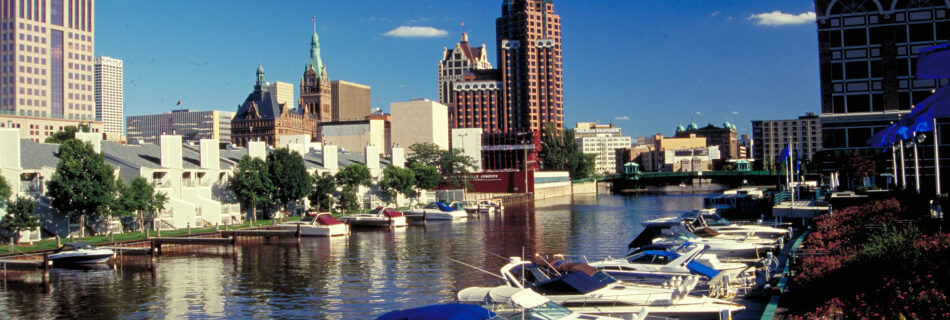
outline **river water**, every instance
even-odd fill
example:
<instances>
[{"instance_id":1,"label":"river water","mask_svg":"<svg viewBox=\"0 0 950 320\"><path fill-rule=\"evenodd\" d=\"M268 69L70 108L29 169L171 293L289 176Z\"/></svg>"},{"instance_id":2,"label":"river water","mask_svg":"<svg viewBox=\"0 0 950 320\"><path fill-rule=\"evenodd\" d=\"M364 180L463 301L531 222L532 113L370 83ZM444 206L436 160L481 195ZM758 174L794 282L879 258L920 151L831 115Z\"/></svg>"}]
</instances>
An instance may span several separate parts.
<instances>
[{"instance_id":1,"label":"river water","mask_svg":"<svg viewBox=\"0 0 950 320\"><path fill-rule=\"evenodd\" d=\"M562 253L596 258L623 255L629 242L643 229L639 222L644 218L675 214L701 207L703 195L686 194L682 195L611 195L563 197L507 207L504 213L458 221L431 222L395 231L358 230L348 238L304 238L299 245L293 240L287 240L173 251L156 259L152 270L133 260L113 268L86 270L52 269L48 286L6 284L0 294L0 317L25 318L215 319L220 318L262 318L371 319L387 311L453 301L458 290L471 286L491 286L503 284L500 279L447 259L452 258L496 273L507 261L499 257L530 255L537 253Z\"/></svg>"}]
</instances>

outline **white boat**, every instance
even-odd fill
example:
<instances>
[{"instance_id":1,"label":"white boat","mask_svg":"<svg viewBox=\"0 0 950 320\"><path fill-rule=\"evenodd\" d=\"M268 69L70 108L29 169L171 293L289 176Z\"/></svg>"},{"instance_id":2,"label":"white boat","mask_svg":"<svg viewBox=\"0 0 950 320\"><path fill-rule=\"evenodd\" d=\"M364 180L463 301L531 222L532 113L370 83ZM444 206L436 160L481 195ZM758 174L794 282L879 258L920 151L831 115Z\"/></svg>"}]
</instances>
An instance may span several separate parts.
<instances>
[{"instance_id":1,"label":"white boat","mask_svg":"<svg viewBox=\"0 0 950 320\"><path fill-rule=\"evenodd\" d=\"M647 250L619 259L607 259L590 263L590 265L620 280L631 282L661 283L670 279L675 276L686 276L695 275L702 276L706 280L710 280L724 273L734 279L742 275L752 275L749 266L744 263L724 263L718 260L715 255L704 254L706 245L694 245L690 243L686 243L672 250Z\"/></svg>"},{"instance_id":2,"label":"white boat","mask_svg":"<svg viewBox=\"0 0 950 320\"><path fill-rule=\"evenodd\" d=\"M109 249L98 249L84 242L78 242L76 243L68 243L57 249L53 253L49 255L49 260L55 265L65 265L88 264L103 263L114 257L114 251Z\"/></svg>"},{"instance_id":3,"label":"white boat","mask_svg":"<svg viewBox=\"0 0 950 320\"><path fill-rule=\"evenodd\" d=\"M722 258L763 258L767 253L775 248L770 244L760 244L753 241L742 241L734 239L708 238L703 238L689 232L683 232L674 228L663 230L663 236L653 239L652 244L674 247L687 242L708 246L706 252ZM674 233L668 233L671 229Z\"/></svg>"},{"instance_id":4,"label":"white boat","mask_svg":"<svg viewBox=\"0 0 950 320\"><path fill-rule=\"evenodd\" d=\"M587 315L570 310L554 303L549 299L531 290L506 286L496 287L469 287L458 292L457 297L460 303L479 305L495 313L508 319L550 319L554 320L583 319L614 320L620 320L621 318L603 316ZM644 308L634 316L626 319L637 320L646 319L648 308Z\"/></svg>"},{"instance_id":5,"label":"white boat","mask_svg":"<svg viewBox=\"0 0 950 320\"><path fill-rule=\"evenodd\" d=\"M641 312L644 307L649 308L650 316L679 317L694 319L719 319L723 313L731 314L744 310L744 306L725 300L707 297L696 297L688 294L699 282L699 276L680 278L666 286L645 286L619 281L607 274L585 264L564 262L552 264L527 262L513 256L509 263L501 268L501 274L509 286L520 288L530 288L554 302L571 310L586 314L618 316L627 316Z\"/></svg>"},{"instance_id":6,"label":"white boat","mask_svg":"<svg viewBox=\"0 0 950 320\"><path fill-rule=\"evenodd\" d=\"M468 215L464 209L460 208L455 208L441 202L432 202L422 208L410 210L406 211L406 217L413 220L450 220L466 218Z\"/></svg>"},{"instance_id":7,"label":"white boat","mask_svg":"<svg viewBox=\"0 0 950 320\"><path fill-rule=\"evenodd\" d=\"M317 236L321 237L336 236L343 236L349 234L349 226L342 222L334 218L328 213L319 213L315 215L309 215L298 221L282 223L275 226L279 229L284 230L295 230L299 227L301 236Z\"/></svg>"},{"instance_id":8,"label":"white boat","mask_svg":"<svg viewBox=\"0 0 950 320\"><path fill-rule=\"evenodd\" d=\"M494 213L494 206L486 205L485 201L463 201L462 204L466 212L470 214L489 214Z\"/></svg>"},{"instance_id":9,"label":"white boat","mask_svg":"<svg viewBox=\"0 0 950 320\"><path fill-rule=\"evenodd\" d=\"M792 228L777 228L772 226L755 224L736 224L718 215L716 209L701 209L689 211L679 216L662 217L648 220L642 222L643 227L656 227L667 228L684 223L688 223L696 228L702 228L707 227L723 234L748 235L771 239L784 238L789 238L792 232Z\"/></svg>"},{"instance_id":10,"label":"white boat","mask_svg":"<svg viewBox=\"0 0 950 320\"><path fill-rule=\"evenodd\" d=\"M381 206L372 210L368 213L362 214L353 214L341 217L340 220L348 224L352 227L367 227L398 228L407 226L406 217L401 213L391 208Z\"/></svg>"}]
</instances>

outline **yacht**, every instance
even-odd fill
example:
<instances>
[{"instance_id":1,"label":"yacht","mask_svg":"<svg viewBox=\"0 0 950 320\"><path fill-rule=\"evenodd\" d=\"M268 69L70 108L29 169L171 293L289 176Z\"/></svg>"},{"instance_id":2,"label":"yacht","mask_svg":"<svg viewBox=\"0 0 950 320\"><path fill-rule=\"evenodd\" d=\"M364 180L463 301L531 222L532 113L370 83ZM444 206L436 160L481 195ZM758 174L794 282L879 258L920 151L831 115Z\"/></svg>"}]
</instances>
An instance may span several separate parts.
<instances>
[{"instance_id":1,"label":"yacht","mask_svg":"<svg viewBox=\"0 0 950 320\"><path fill-rule=\"evenodd\" d=\"M98 249L84 242L77 242L75 243L68 243L57 249L53 253L49 255L49 260L56 266L66 265L87 264L103 263L114 257L114 251L109 249Z\"/></svg>"},{"instance_id":2,"label":"yacht","mask_svg":"<svg viewBox=\"0 0 950 320\"><path fill-rule=\"evenodd\" d=\"M644 307L649 308L650 316L673 317L682 317L692 319L719 319L722 314L730 314L742 311L746 307L726 300L707 297L696 297L688 294L699 282L699 276L682 278L665 286L647 286L619 281L609 275L586 264L561 261L550 263L543 261L532 262L524 261L517 257L511 257L509 263L501 268L501 274L509 286L519 288L530 288L557 304L577 312L588 314L626 317L641 312Z\"/></svg>"},{"instance_id":3,"label":"yacht","mask_svg":"<svg viewBox=\"0 0 950 320\"><path fill-rule=\"evenodd\" d=\"M673 247L689 242L707 246L706 252L722 258L751 258L760 259L775 248L772 244L764 244L753 241L745 241L734 239L730 239L710 237L700 237L690 232L683 230L678 227L674 227L661 232L659 236L652 239L650 244L661 245Z\"/></svg>"},{"instance_id":4,"label":"yacht","mask_svg":"<svg viewBox=\"0 0 950 320\"><path fill-rule=\"evenodd\" d=\"M400 212L388 207L379 206L368 213L362 214L354 214L341 217L340 220L348 224L352 227L381 227L398 228L407 226L406 217Z\"/></svg>"},{"instance_id":5,"label":"yacht","mask_svg":"<svg viewBox=\"0 0 950 320\"><path fill-rule=\"evenodd\" d=\"M662 217L648 220L641 223L645 227L654 227L667 228L686 223L690 224L695 228L703 228L707 227L723 234L744 235L748 235L771 239L784 238L789 238L792 232L792 228L777 228L772 226L756 224L740 224L734 223L722 217L718 214L716 209L700 209L689 211L679 216Z\"/></svg>"},{"instance_id":6,"label":"yacht","mask_svg":"<svg viewBox=\"0 0 950 320\"><path fill-rule=\"evenodd\" d=\"M442 202L432 202L422 208L406 211L406 215L409 219L416 220L451 220L465 218L468 216L466 212L463 208L456 208L448 205Z\"/></svg>"},{"instance_id":7,"label":"yacht","mask_svg":"<svg viewBox=\"0 0 950 320\"><path fill-rule=\"evenodd\" d=\"M605 316L585 315L568 309L554 303L549 299L531 290L506 286L496 287L472 287L461 290L457 295L458 301L465 304L476 304L481 306L509 319L550 319L554 320L583 319L614 320L621 320L618 318ZM645 319L648 313L648 309L644 307L640 313L626 319L637 320Z\"/></svg>"},{"instance_id":8,"label":"yacht","mask_svg":"<svg viewBox=\"0 0 950 320\"><path fill-rule=\"evenodd\" d=\"M317 236L322 237L347 235L349 232L349 226L333 217L328 213L319 213L315 215L308 215L299 221L287 222L278 224L276 228L283 230L295 230L299 227L301 236Z\"/></svg>"},{"instance_id":9,"label":"yacht","mask_svg":"<svg viewBox=\"0 0 950 320\"><path fill-rule=\"evenodd\" d=\"M706 245L697 245L687 242L672 250L647 250L619 259L607 259L590 263L590 265L620 280L631 282L661 283L667 281L676 276L680 277L694 275L701 276L706 280L710 280L722 274L730 275L733 280L741 275L749 275L749 266L744 263L724 263L718 260L716 256L705 257Z\"/></svg>"}]
</instances>

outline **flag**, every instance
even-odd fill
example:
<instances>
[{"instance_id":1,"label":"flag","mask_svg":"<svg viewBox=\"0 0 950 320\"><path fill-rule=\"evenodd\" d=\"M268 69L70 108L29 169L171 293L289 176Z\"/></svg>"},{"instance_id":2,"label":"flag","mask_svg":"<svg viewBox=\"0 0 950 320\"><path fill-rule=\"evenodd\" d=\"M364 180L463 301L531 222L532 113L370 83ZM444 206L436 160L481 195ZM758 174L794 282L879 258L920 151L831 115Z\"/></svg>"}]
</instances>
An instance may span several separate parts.
<instances>
[{"instance_id":1,"label":"flag","mask_svg":"<svg viewBox=\"0 0 950 320\"><path fill-rule=\"evenodd\" d=\"M780 160L775 161L778 162L783 162L787 161L787 157L788 159L790 154L789 146L786 144L783 148L778 157Z\"/></svg>"},{"instance_id":2,"label":"flag","mask_svg":"<svg viewBox=\"0 0 950 320\"><path fill-rule=\"evenodd\" d=\"M920 55L917 62L917 70L916 74L918 78L925 79L929 79L950 78L950 43L945 43L938 45L925 48L919 50Z\"/></svg>"},{"instance_id":3,"label":"flag","mask_svg":"<svg viewBox=\"0 0 950 320\"><path fill-rule=\"evenodd\" d=\"M312 16L310 20L311 23L314 23L315 21L315 16Z\"/></svg>"},{"instance_id":4,"label":"flag","mask_svg":"<svg viewBox=\"0 0 950 320\"><path fill-rule=\"evenodd\" d=\"M180 106L181 105L181 101L180 98L177 102L176 106Z\"/></svg>"}]
</instances>

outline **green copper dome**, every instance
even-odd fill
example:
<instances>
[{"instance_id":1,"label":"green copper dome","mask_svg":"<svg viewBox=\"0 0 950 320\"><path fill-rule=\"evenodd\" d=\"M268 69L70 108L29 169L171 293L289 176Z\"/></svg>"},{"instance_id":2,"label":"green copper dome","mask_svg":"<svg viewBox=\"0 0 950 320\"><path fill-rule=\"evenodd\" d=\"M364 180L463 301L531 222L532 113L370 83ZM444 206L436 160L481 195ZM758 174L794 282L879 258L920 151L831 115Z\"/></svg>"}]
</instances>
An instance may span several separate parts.
<instances>
[{"instance_id":1,"label":"green copper dome","mask_svg":"<svg viewBox=\"0 0 950 320\"><path fill-rule=\"evenodd\" d=\"M685 131L685 129L683 125L678 125L676 129L676 133Z\"/></svg>"},{"instance_id":2,"label":"green copper dome","mask_svg":"<svg viewBox=\"0 0 950 320\"><path fill-rule=\"evenodd\" d=\"M308 67L311 71L312 70L317 73L317 78L321 77L323 66L322 60L320 54L320 48L318 35L315 31L312 36L311 46L310 53L310 59Z\"/></svg>"},{"instance_id":3,"label":"green copper dome","mask_svg":"<svg viewBox=\"0 0 950 320\"><path fill-rule=\"evenodd\" d=\"M694 122L692 122L688 125L687 129L690 130L694 130L698 129L698 125Z\"/></svg>"}]
</instances>

